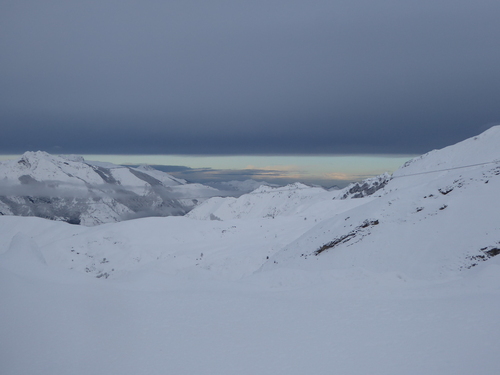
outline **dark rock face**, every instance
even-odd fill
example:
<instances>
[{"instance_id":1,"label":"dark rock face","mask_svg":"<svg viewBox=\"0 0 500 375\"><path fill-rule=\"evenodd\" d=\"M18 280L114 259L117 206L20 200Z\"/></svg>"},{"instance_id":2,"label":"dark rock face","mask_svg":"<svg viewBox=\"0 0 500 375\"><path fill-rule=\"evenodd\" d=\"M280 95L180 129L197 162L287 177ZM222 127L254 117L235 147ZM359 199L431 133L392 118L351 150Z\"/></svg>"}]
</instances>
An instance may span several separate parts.
<instances>
[{"instance_id":1,"label":"dark rock face","mask_svg":"<svg viewBox=\"0 0 500 375\"><path fill-rule=\"evenodd\" d=\"M129 171L138 178L146 182L152 186L162 186L161 182L153 177L148 175L148 174L129 168Z\"/></svg>"},{"instance_id":2,"label":"dark rock face","mask_svg":"<svg viewBox=\"0 0 500 375\"><path fill-rule=\"evenodd\" d=\"M368 219L354 229L345 234L344 234L325 244L318 248L314 253L314 255L318 255L325 251L333 248L337 246L348 242L358 237L363 237L371 233L366 229L377 225L380 223L378 219Z\"/></svg>"},{"instance_id":3,"label":"dark rock face","mask_svg":"<svg viewBox=\"0 0 500 375\"><path fill-rule=\"evenodd\" d=\"M488 246L480 249L476 254L467 256L465 265L460 268L463 269L469 269L476 266L481 262L487 261L487 260L500 254L500 248L496 246Z\"/></svg>"},{"instance_id":4,"label":"dark rock face","mask_svg":"<svg viewBox=\"0 0 500 375\"><path fill-rule=\"evenodd\" d=\"M109 169L96 166L91 166L94 170L106 183L116 185L120 183L112 176L110 169L109 171Z\"/></svg>"},{"instance_id":5,"label":"dark rock face","mask_svg":"<svg viewBox=\"0 0 500 375\"><path fill-rule=\"evenodd\" d=\"M0 201L9 208L12 215L19 216L32 216L67 222L71 224L81 224L80 214L85 211L87 202L81 199L65 198L42 196L18 196L12 197L0 196Z\"/></svg>"}]
</instances>

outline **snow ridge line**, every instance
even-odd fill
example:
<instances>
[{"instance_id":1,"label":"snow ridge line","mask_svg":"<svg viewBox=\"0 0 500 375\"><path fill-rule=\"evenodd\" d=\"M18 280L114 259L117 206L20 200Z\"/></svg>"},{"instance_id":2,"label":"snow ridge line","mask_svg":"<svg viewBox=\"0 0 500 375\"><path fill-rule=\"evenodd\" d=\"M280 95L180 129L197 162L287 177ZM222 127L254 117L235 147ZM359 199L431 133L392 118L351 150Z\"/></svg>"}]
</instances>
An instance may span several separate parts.
<instances>
[{"instance_id":1,"label":"snow ridge line","mask_svg":"<svg viewBox=\"0 0 500 375\"><path fill-rule=\"evenodd\" d=\"M417 173L410 174L398 176L392 176L393 179L407 177L426 174L434 173L453 170L466 168L484 165L492 164L496 164L500 163L500 160L495 160L493 161L481 163L462 166L437 170L421 172Z\"/></svg>"}]
</instances>

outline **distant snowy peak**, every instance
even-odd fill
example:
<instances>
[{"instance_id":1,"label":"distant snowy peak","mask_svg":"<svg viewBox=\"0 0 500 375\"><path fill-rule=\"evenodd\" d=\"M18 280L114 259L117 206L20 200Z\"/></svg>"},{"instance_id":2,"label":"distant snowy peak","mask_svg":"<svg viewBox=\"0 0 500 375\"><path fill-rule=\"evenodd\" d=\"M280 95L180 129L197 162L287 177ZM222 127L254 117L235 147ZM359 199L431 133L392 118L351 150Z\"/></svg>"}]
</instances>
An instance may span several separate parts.
<instances>
[{"instance_id":1,"label":"distant snowy peak","mask_svg":"<svg viewBox=\"0 0 500 375\"><path fill-rule=\"evenodd\" d=\"M234 180L230 181L210 182L206 183L206 185L216 188L222 191L226 191L229 193L242 193L240 194L247 193L253 191L261 186L268 186L277 187L280 185L272 184L268 183L264 181L258 181L249 179L242 181Z\"/></svg>"},{"instance_id":2,"label":"distant snowy peak","mask_svg":"<svg viewBox=\"0 0 500 375\"><path fill-rule=\"evenodd\" d=\"M285 186L281 186L261 185L251 193L270 193L291 192L295 192L298 190L304 190L315 189L324 190L323 188L317 187L312 187L299 182L294 182L296 183L292 183Z\"/></svg>"},{"instance_id":3,"label":"distant snowy peak","mask_svg":"<svg viewBox=\"0 0 500 375\"><path fill-rule=\"evenodd\" d=\"M311 187L298 182L281 187L274 187L263 185L251 192L243 195L238 198L229 197L225 198L212 198L206 201L187 214L189 218L204 220L225 220L249 218L274 218L277 216L286 216L307 211L310 207L319 202L327 202L333 199L338 193L337 191L329 192L322 188L318 187Z\"/></svg>"},{"instance_id":4,"label":"distant snowy peak","mask_svg":"<svg viewBox=\"0 0 500 375\"><path fill-rule=\"evenodd\" d=\"M46 153L41 151L35 152L26 152L17 160L9 160L0 163L0 168L4 179L15 181L15 179L22 182L22 176L28 176L32 179L38 181L55 181L66 182L76 184L82 184L89 183L93 184L104 183L99 175L95 173L92 167L80 161L76 161L74 157L70 158L64 158Z\"/></svg>"},{"instance_id":5,"label":"distant snowy peak","mask_svg":"<svg viewBox=\"0 0 500 375\"><path fill-rule=\"evenodd\" d=\"M5 179L12 181L17 180L21 182L29 180L41 181L55 181L81 185L89 184L94 185L107 183L138 188L148 185L154 185L173 186L185 184L184 180L178 179L166 173L154 169L150 167L142 166L135 168L116 165L110 163L88 162L81 156L73 155L52 155L42 151L24 153L18 160L10 160L0 163L0 170Z\"/></svg>"}]
</instances>

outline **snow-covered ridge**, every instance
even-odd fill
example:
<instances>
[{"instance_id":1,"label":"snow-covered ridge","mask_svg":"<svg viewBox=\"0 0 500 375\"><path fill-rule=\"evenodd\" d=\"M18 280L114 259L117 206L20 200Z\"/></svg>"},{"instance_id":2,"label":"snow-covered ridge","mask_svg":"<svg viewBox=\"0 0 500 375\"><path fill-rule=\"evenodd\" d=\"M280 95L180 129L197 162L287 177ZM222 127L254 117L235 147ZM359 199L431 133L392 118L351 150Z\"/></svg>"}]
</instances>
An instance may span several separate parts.
<instances>
[{"instance_id":1,"label":"snow-covered ridge","mask_svg":"<svg viewBox=\"0 0 500 375\"><path fill-rule=\"evenodd\" d=\"M241 193L242 194L251 192L263 185L277 187L278 185L268 183L263 181L259 181L248 179L249 180L240 181L234 180L230 181L212 182L206 183L207 185L218 189L222 191Z\"/></svg>"},{"instance_id":2,"label":"snow-covered ridge","mask_svg":"<svg viewBox=\"0 0 500 375\"><path fill-rule=\"evenodd\" d=\"M345 200L349 198L359 198L368 197L386 186L392 177L386 173L381 175L351 184L342 190L332 189L328 190L321 187L309 186L298 182L281 187L262 185L253 191L236 198L232 197L228 198L215 197L206 201L187 214L187 217L204 220L223 220L249 218L274 218L278 216L301 215L322 217L332 211L343 210L339 207L354 207L367 202L367 200L347 203L339 203L338 200Z\"/></svg>"},{"instance_id":3,"label":"snow-covered ridge","mask_svg":"<svg viewBox=\"0 0 500 375\"><path fill-rule=\"evenodd\" d=\"M281 187L275 187L263 185L251 192L243 195L237 198L230 197L226 198L212 198L204 202L188 213L186 217L202 220L256 219L261 218L271 219L281 216L304 215L313 218L323 217L323 215L341 204L332 200L338 196L339 191L328 191L319 187L313 187L300 183L294 183ZM362 202L352 203L356 205Z\"/></svg>"},{"instance_id":4,"label":"snow-covered ridge","mask_svg":"<svg viewBox=\"0 0 500 375\"><path fill-rule=\"evenodd\" d=\"M36 216L86 225L94 225L109 222L114 222L129 218L143 216L156 216L183 215L206 197L218 195L218 190L198 184L189 184L168 174L143 165L136 168L116 165L109 163L87 162L80 155L58 156L39 151L25 153L19 159L0 162L0 214L7 215Z\"/></svg>"},{"instance_id":5,"label":"snow-covered ridge","mask_svg":"<svg viewBox=\"0 0 500 375\"><path fill-rule=\"evenodd\" d=\"M445 170L455 168L473 167L478 164L500 163L500 156L498 151L500 139L500 125L493 127L478 135L460 142L454 145L438 150L434 150L413 159L404 164L401 168L394 172L393 176L398 177L407 176L412 174Z\"/></svg>"}]
</instances>

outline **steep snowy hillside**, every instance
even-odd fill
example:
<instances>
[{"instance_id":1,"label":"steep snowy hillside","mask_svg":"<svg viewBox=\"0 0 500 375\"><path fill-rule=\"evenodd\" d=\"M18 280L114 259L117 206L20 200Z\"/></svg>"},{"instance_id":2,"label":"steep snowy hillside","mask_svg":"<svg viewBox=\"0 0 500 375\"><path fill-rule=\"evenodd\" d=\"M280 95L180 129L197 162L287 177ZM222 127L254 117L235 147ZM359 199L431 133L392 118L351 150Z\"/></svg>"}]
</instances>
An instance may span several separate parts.
<instances>
[{"instance_id":1,"label":"steep snowy hillside","mask_svg":"<svg viewBox=\"0 0 500 375\"><path fill-rule=\"evenodd\" d=\"M77 224L92 225L143 216L158 216L183 215L205 197L218 196L218 190L198 184L188 184L183 180L177 179L163 172L144 166L136 168L119 166L108 163L88 162L78 156L56 156L40 152L26 152L20 159L0 162L0 214L6 215L35 216Z\"/></svg>"},{"instance_id":2,"label":"steep snowy hillside","mask_svg":"<svg viewBox=\"0 0 500 375\"><path fill-rule=\"evenodd\" d=\"M422 175L427 172L444 171L454 168L460 169L466 172L468 169L477 165L497 165L500 161L499 141L500 137L500 125L492 127L486 131L474 137L465 140L456 144L439 150L435 150L415 158L409 161L393 174L396 176L408 176L414 174Z\"/></svg>"},{"instance_id":3,"label":"steep snowy hillside","mask_svg":"<svg viewBox=\"0 0 500 375\"><path fill-rule=\"evenodd\" d=\"M338 215L322 222L271 258L263 268L267 270L279 267L298 267L302 269L332 270L359 267L376 272L395 272L415 278L435 278L455 276L461 272L489 259L500 253L500 152L500 127L495 127L480 135L441 150L436 150L410 161L393 174L392 178L371 202Z\"/></svg>"}]
</instances>

